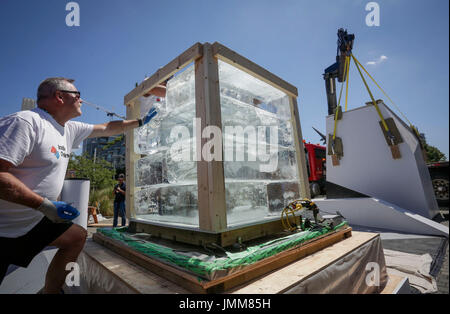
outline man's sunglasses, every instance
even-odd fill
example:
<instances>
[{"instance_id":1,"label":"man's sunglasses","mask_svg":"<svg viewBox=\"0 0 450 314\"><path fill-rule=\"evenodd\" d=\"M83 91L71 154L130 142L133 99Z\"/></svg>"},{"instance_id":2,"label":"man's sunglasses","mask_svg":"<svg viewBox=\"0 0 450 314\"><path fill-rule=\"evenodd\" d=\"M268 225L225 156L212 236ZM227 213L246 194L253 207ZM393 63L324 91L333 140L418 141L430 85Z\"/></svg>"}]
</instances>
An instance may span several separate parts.
<instances>
[{"instance_id":1,"label":"man's sunglasses","mask_svg":"<svg viewBox=\"0 0 450 314\"><path fill-rule=\"evenodd\" d=\"M81 97L81 95L79 91L75 91L63 90L59 90L60 92L71 93L75 94L79 97Z\"/></svg>"}]
</instances>

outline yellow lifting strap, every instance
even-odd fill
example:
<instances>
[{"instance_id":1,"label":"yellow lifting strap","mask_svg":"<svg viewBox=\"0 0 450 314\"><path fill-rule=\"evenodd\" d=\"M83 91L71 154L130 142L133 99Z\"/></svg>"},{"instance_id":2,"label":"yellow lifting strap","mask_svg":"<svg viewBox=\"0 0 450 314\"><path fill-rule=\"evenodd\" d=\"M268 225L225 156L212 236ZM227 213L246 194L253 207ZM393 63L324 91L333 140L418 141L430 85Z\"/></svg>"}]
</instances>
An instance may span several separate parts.
<instances>
[{"instance_id":1,"label":"yellow lifting strap","mask_svg":"<svg viewBox=\"0 0 450 314\"><path fill-rule=\"evenodd\" d=\"M345 107L345 111L347 111L348 105L348 90L349 78L350 62L351 64L350 56L346 56L346 67L345 71L346 79L346 94Z\"/></svg>"},{"instance_id":2,"label":"yellow lifting strap","mask_svg":"<svg viewBox=\"0 0 450 314\"><path fill-rule=\"evenodd\" d=\"M356 66L362 79L367 90L371 98L373 104L381 120L383 127L388 134L392 134L391 133L388 127L374 98L373 94L372 94L368 85L360 69L357 61L353 54L351 55L354 60Z\"/></svg>"},{"instance_id":3,"label":"yellow lifting strap","mask_svg":"<svg viewBox=\"0 0 450 314\"><path fill-rule=\"evenodd\" d=\"M415 127L409 120L406 116L399 108L394 102L381 87L375 80L368 72L360 62L355 58L357 57L351 56L355 59L354 60L364 71L371 79L382 92L391 103L395 106L398 111L402 116L409 124L411 129L415 132L418 137L420 137L420 135Z\"/></svg>"}]
</instances>

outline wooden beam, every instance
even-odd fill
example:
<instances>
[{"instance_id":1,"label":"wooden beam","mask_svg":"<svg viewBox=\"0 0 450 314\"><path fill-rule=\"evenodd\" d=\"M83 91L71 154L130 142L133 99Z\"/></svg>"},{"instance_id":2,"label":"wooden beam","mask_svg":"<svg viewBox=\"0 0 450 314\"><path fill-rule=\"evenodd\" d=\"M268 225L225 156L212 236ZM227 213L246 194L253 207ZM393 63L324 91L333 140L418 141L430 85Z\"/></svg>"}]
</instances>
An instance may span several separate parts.
<instances>
[{"instance_id":1,"label":"wooden beam","mask_svg":"<svg viewBox=\"0 0 450 314\"><path fill-rule=\"evenodd\" d=\"M126 181L127 185L126 192L126 211L127 219L134 218L136 217L134 205L135 179L135 164L140 157L140 155L137 155L134 150L134 130L130 130L125 132L126 138ZM127 120L137 119L140 118L140 103L139 99L135 99L130 105L126 105L126 114Z\"/></svg>"},{"instance_id":2,"label":"wooden beam","mask_svg":"<svg viewBox=\"0 0 450 314\"><path fill-rule=\"evenodd\" d=\"M129 104L137 98L145 94L157 85L167 79L181 69L190 63L201 57L202 53L202 44L196 43L191 47L184 52L165 66L156 71L152 76L142 82L139 86L134 89L124 97L124 101L125 105Z\"/></svg>"},{"instance_id":3,"label":"wooden beam","mask_svg":"<svg viewBox=\"0 0 450 314\"><path fill-rule=\"evenodd\" d=\"M144 222L140 220L139 221L131 220L129 226L130 231L134 233L145 233L150 234L156 238L159 238L178 242L183 243L195 245L200 247L206 245L213 243L221 245L220 238L220 234L216 233L204 232L198 229L177 228L177 227L168 225L154 224L150 221L146 221Z\"/></svg>"},{"instance_id":4,"label":"wooden beam","mask_svg":"<svg viewBox=\"0 0 450 314\"><path fill-rule=\"evenodd\" d=\"M193 245L203 246L214 243L222 247L228 247L238 242L244 242L260 238L266 236L282 232L284 229L280 219L271 221L252 224L254 225L232 228L223 232L214 233L212 232L206 232L199 229L195 229L179 228L174 226L153 224L151 221L144 222L140 220L138 221L134 220L130 221L129 228L130 232L137 233L146 233L151 234L155 237ZM299 224L298 216L296 216L296 224Z\"/></svg>"},{"instance_id":5,"label":"wooden beam","mask_svg":"<svg viewBox=\"0 0 450 314\"><path fill-rule=\"evenodd\" d=\"M213 57L211 44L207 43L203 45L203 57L199 59L195 62L195 77L196 117L200 119L200 131L196 135L197 146L196 144L198 193L199 229L215 232L220 232L227 228L224 174L223 159L208 161L204 160L202 154L202 148L209 139L202 138L201 134L206 126L214 126L221 130L222 129L219 82L218 71L218 61ZM222 136L220 135L220 143L222 143Z\"/></svg>"},{"instance_id":6,"label":"wooden beam","mask_svg":"<svg viewBox=\"0 0 450 314\"><path fill-rule=\"evenodd\" d=\"M217 42L212 45L213 51L213 55L217 58L232 65L257 78L282 91L291 96L298 97L298 92L297 88L265 69L228 48Z\"/></svg>"},{"instance_id":7,"label":"wooden beam","mask_svg":"<svg viewBox=\"0 0 450 314\"><path fill-rule=\"evenodd\" d=\"M296 158L298 170L299 187L300 197L311 199L309 184L309 178L306 163L305 153L303 140L300 122L297 101L295 97L290 97L291 120L293 131L296 150Z\"/></svg>"},{"instance_id":8,"label":"wooden beam","mask_svg":"<svg viewBox=\"0 0 450 314\"><path fill-rule=\"evenodd\" d=\"M220 234L220 245L223 247L227 247L232 245L236 243L245 242L256 239L264 237L270 235L279 233L284 231L283 225L280 219L267 222L261 222L248 226L240 226L236 228L227 231ZM299 222L299 218L297 215L295 218L295 222L298 226Z\"/></svg>"}]
</instances>

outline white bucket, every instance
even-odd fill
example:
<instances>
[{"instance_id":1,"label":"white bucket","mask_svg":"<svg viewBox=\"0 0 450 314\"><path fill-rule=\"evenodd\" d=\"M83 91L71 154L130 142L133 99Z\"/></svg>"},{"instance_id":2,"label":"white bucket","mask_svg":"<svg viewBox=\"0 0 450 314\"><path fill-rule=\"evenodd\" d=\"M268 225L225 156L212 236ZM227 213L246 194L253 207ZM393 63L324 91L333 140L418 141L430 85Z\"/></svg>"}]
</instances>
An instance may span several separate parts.
<instances>
[{"instance_id":1,"label":"white bucket","mask_svg":"<svg viewBox=\"0 0 450 314\"><path fill-rule=\"evenodd\" d=\"M78 210L81 214L75 219L71 221L87 229L88 209L89 194L90 186L90 182L88 179L76 178L70 178L65 180L61 194L61 200L65 202L70 204Z\"/></svg>"}]
</instances>

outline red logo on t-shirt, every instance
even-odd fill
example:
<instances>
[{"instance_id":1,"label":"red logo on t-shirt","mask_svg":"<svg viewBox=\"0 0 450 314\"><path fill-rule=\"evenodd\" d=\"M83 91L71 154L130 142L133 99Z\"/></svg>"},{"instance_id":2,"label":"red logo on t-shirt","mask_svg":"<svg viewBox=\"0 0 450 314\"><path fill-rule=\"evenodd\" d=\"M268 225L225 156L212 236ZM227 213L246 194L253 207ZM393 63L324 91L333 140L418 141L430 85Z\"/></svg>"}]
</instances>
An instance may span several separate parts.
<instances>
[{"instance_id":1,"label":"red logo on t-shirt","mask_svg":"<svg viewBox=\"0 0 450 314\"><path fill-rule=\"evenodd\" d=\"M53 153L56 157L58 160L60 156L60 154L53 145L51 149L51 153Z\"/></svg>"}]
</instances>

